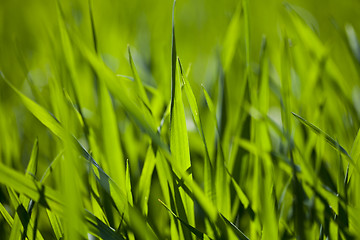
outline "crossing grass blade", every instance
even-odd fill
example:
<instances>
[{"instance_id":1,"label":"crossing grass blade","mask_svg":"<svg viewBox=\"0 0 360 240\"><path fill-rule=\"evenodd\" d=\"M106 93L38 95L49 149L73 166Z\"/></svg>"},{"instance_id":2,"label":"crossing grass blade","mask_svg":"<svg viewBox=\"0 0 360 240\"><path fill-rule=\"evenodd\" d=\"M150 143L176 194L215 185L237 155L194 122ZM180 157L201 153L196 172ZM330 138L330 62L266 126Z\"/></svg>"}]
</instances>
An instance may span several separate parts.
<instances>
[{"instance_id":1,"label":"crossing grass blade","mask_svg":"<svg viewBox=\"0 0 360 240\"><path fill-rule=\"evenodd\" d=\"M29 181L27 177L20 173L0 163L0 182L8 187L12 188L16 191L25 195L30 198L55 212L62 214L62 205L59 200L60 198L57 192L52 189L45 186L39 183L38 181L34 180Z\"/></svg>"},{"instance_id":2,"label":"crossing grass blade","mask_svg":"<svg viewBox=\"0 0 360 240\"><path fill-rule=\"evenodd\" d=\"M104 223L90 212L86 211L85 213L87 222L88 222L89 227L89 231L92 235L97 237L101 239L118 240L122 240L124 239L121 235L116 233L114 229L111 228Z\"/></svg>"},{"instance_id":3,"label":"crossing grass blade","mask_svg":"<svg viewBox=\"0 0 360 240\"><path fill-rule=\"evenodd\" d=\"M75 34L74 39L73 39L76 45L79 49L83 56L94 70L102 81L104 81L106 85L116 99L121 103L125 110L138 127L152 138L152 140L168 154L170 153L168 146L165 144L157 134L155 130L154 121L148 113L144 119L144 113L140 107L135 95L128 93L127 89L132 88L123 81L119 81L115 74L108 68L100 58L87 48Z\"/></svg>"},{"instance_id":4,"label":"crossing grass blade","mask_svg":"<svg viewBox=\"0 0 360 240\"><path fill-rule=\"evenodd\" d=\"M243 191L233 178L232 177L231 181L237 194L237 195L239 198L245 209L248 208L249 204L249 200Z\"/></svg>"},{"instance_id":5,"label":"crossing grass blade","mask_svg":"<svg viewBox=\"0 0 360 240\"><path fill-rule=\"evenodd\" d=\"M295 113L292 112L293 115L303 124L308 127L314 132L319 135L324 137L327 142L336 150L336 149L340 149L338 150L347 157L347 159L352 166L359 172L359 170L357 166L354 162L351 157L347 152L336 140L331 137L326 133L319 128L314 125Z\"/></svg>"},{"instance_id":6,"label":"crossing grass blade","mask_svg":"<svg viewBox=\"0 0 360 240\"><path fill-rule=\"evenodd\" d=\"M179 217L163 202L159 199L157 200L168 210L170 214L176 218L178 220L187 228L199 239L204 239L204 236L205 234L201 232L192 226L190 225ZM208 236L206 237L210 239Z\"/></svg>"},{"instance_id":7,"label":"crossing grass blade","mask_svg":"<svg viewBox=\"0 0 360 240\"><path fill-rule=\"evenodd\" d=\"M82 156L87 160L95 167L94 174L98 176L96 179L100 184L104 190L110 194L119 209L125 210L128 206L126 195L118 186L103 170L92 157L81 145L74 137L70 136L66 132L60 124L60 123L53 118L47 111L17 90L11 83L5 80L10 87L14 90L21 99L30 112L37 118L57 136L64 141L64 140L68 139L72 146L74 148L81 153ZM145 222L141 214L132 207L130 207L129 213L125 215L127 221L131 221L135 218L138 222L134 225L130 224L135 222L129 222L130 227L133 227L134 231L141 236L151 239L156 239L155 235L149 226ZM37 185L28 187L32 187L33 191L37 190ZM131 213L135 215L130 218L129 217ZM60 207L58 204L54 206ZM167 153L167 148L164 152ZM34 191L32 194L36 194Z\"/></svg>"},{"instance_id":8,"label":"crossing grass blade","mask_svg":"<svg viewBox=\"0 0 360 240\"><path fill-rule=\"evenodd\" d=\"M35 180L29 182L26 177L19 173L1 164L0 165L1 169L0 170L1 183L9 187L13 188L17 191L40 203L44 207L61 216L63 216L63 204L58 200L60 199L59 194L52 189L45 186ZM90 232L101 234L97 236L103 237L108 235L100 235L103 234L107 234L112 233L109 235L113 237L109 239L120 239L122 239L118 236L114 238L114 230L109 229L109 227L105 227L106 225L90 214L87 218L89 222ZM138 224L142 222L143 220L140 221L138 213L134 209L130 209L130 213L134 221L134 223ZM143 229L141 223L138 228L142 229L143 233L139 234L144 239L148 238L153 239L144 228ZM94 230L94 224L98 228ZM102 239L108 239L106 237Z\"/></svg>"},{"instance_id":9,"label":"crossing grass blade","mask_svg":"<svg viewBox=\"0 0 360 240\"><path fill-rule=\"evenodd\" d=\"M8 224L11 228L13 227L13 223L14 221L12 217L3 205L4 204L0 203L0 212L3 217Z\"/></svg>"}]
</instances>

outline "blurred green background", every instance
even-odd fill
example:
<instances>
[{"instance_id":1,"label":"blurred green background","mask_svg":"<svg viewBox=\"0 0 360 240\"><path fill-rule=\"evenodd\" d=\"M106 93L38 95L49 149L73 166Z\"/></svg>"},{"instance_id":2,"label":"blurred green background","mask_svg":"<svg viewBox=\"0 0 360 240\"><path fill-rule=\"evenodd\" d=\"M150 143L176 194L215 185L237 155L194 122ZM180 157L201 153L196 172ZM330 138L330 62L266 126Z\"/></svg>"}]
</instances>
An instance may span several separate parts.
<instances>
[{"instance_id":1,"label":"blurred green background","mask_svg":"<svg viewBox=\"0 0 360 240\"><path fill-rule=\"evenodd\" d=\"M167 61L170 57L171 31L171 15L172 1L165 0L151 1L143 1L94 1L94 18L97 31L100 52L114 71L124 74L129 73L126 48L129 43L135 50L143 64L143 71L151 71L153 79L146 78L145 81L151 81L163 75L169 76L171 64ZM57 25L56 14L56 1L40 1L2 0L0 4L0 33L1 43L0 48L1 54L0 58L2 70L6 73L10 73L12 79L19 82L23 81L24 73L18 58L18 54L23 54L30 65L30 70L44 72L39 70L44 68L51 56L46 46L50 46L48 32L56 32ZM178 46L178 52L186 66L189 62L193 64L193 80L199 83L206 81L206 76L211 76L214 69L214 58L223 41L226 30L239 1L178 0L176 10L176 31ZM357 32L359 29L360 2L355 0L349 1L342 1L331 0L327 1L288 1L303 10L305 16L313 25L321 40L334 46L334 55L338 57L340 67L342 62L338 52L345 51L339 43L339 34L335 31L334 20L339 27L343 27L347 23L352 24ZM280 40L280 31L287 28L287 22L283 21L285 10L284 1L266 1L254 0L249 2L251 50L251 57L257 60L261 43L262 35L266 35L269 45L278 47ZM73 25L77 27L85 40L92 41L91 37L88 1L61 1L69 25ZM159 70L156 62L166 61L170 68Z\"/></svg>"}]
</instances>

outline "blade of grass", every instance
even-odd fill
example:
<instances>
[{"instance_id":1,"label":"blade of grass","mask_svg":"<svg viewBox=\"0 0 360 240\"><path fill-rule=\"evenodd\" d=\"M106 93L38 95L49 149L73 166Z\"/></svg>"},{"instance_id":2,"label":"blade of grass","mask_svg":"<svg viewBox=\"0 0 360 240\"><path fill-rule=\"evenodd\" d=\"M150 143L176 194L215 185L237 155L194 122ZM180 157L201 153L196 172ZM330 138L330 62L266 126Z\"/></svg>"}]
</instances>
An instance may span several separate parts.
<instances>
[{"instance_id":1,"label":"blade of grass","mask_svg":"<svg viewBox=\"0 0 360 240\"><path fill-rule=\"evenodd\" d=\"M223 214L228 217L231 215L230 203L228 202L230 199L229 194L230 196L230 189L223 186L229 186L230 181L229 177L226 173L225 159L223 149L221 144L220 131L218 125L218 118L217 118L213 102L203 86L203 90L207 104L213 119L216 127L217 144L216 170L215 168L215 181L216 201L219 211Z\"/></svg>"},{"instance_id":2,"label":"blade of grass","mask_svg":"<svg viewBox=\"0 0 360 240\"><path fill-rule=\"evenodd\" d=\"M156 162L156 159L152 148L151 145L148 148L141 174L138 185L137 192L137 200L140 204L140 208L142 209L142 213L146 216L148 215L148 202L150 193L152 177Z\"/></svg>"},{"instance_id":3,"label":"blade of grass","mask_svg":"<svg viewBox=\"0 0 360 240\"><path fill-rule=\"evenodd\" d=\"M46 212L48 217L53 231L57 240L63 239L64 235L63 228L60 221L59 217L52 211L48 209L46 209Z\"/></svg>"},{"instance_id":4,"label":"blade of grass","mask_svg":"<svg viewBox=\"0 0 360 240\"><path fill-rule=\"evenodd\" d=\"M204 239L204 235L207 235L202 232L198 230L192 226L190 225L179 217L163 202L159 199L158 200L164 207L165 208L169 211L169 213L173 216L178 220L187 228L199 239ZM210 240L211 238L207 236Z\"/></svg>"},{"instance_id":5,"label":"blade of grass","mask_svg":"<svg viewBox=\"0 0 360 240\"><path fill-rule=\"evenodd\" d=\"M240 18L241 9L241 5L240 2L237 6L225 35L224 39L224 43L223 45L224 47L222 55L223 62L225 71L229 70L231 64L233 60L240 37L240 29L241 25Z\"/></svg>"},{"instance_id":6,"label":"blade of grass","mask_svg":"<svg viewBox=\"0 0 360 240\"><path fill-rule=\"evenodd\" d=\"M124 239L121 235L116 233L114 229L111 228L105 224L98 218L88 211L85 212L86 219L89 225L89 232L96 237L106 240L124 240Z\"/></svg>"},{"instance_id":7,"label":"blade of grass","mask_svg":"<svg viewBox=\"0 0 360 240\"><path fill-rule=\"evenodd\" d=\"M243 191L234 179L232 178L231 180L237 195L239 197L240 201L243 205L245 209L247 209L249 205L249 200Z\"/></svg>"},{"instance_id":8,"label":"blade of grass","mask_svg":"<svg viewBox=\"0 0 360 240\"><path fill-rule=\"evenodd\" d=\"M125 160L123 155L117 122L115 111L112 103L110 95L106 86L104 82L99 81L99 88L100 116L101 117L102 129L101 134L102 132L103 145L105 157L106 166L107 167L103 169L108 172L113 180L116 182L121 189L125 189Z\"/></svg>"},{"instance_id":9,"label":"blade of grass","mask_svg":"<svg viewBox=\"0 0 360 240\"><path fill-rule=\"evenodd\" d=\"M220 213L220 214L222 218L227 224L231 226L232 229L238 238L238 239L245 240L249 240L249 238L235 225L231 222L225 217Z\"/></svg>"},{"instance_id":10,"label":"blade of grass","mask_svg":"<svg viewBox=\"0 0 360 240\"><path fill-rule=\"evenodd\" d=\"M153 125L155 121L152 118L150 114L145 114L140 107L142 103L138 103L137 99L135 98L136 94L131 94L126 90L130 88L128 87L124 81L120 81L116 76L105 64L100 58L87 48L85 44L84 45L75 33L72 38L79 49L82 55L94 70L102 81L104 81L111 92L113 96L117 98L125 110L140 129L150 136L154 142L165 151L169 156L170 152L168 146L164 143L155 131L156 127ZM144 115L146 116L144 119Z\"/></svg>"},{"instance_id":11,"label":"blade of grass","mask_svg":"<svg viewBox=\"0 0 360 240\"><path fill-rule=\"evenodd\" d=\"M13 227L13 228L17 228L18 232L14 234L12 229L12 232L9 239L20 239L18 238L24 239L27 237L32 236L34 233L34 221L30 221L30 217L31 217L24 207L20 200L15 191L12 187L7 187L11 202L14 207L16 212L16 216L14 216L20 220L17 221L16 222L14 218ZM37 239L42 240L44 240L42 236L39 231ZM22 193L20 192L20 194L24 194Z\"/></svg>"},{"instance_id":12,"label":"blade of grass","mask_svg":"<svg viewBox=\"0 0 360 240\"><path fill-rule=\"evenodd\" d=\"M172 156L173 165L177 166L179 170L184 172L191 166L189 146L186 123L184 108L182 100L182 96L180 84L180 68L177 64L176 46L175 33L175 8L176 0L174 0L172 16L172 47L171 84L171 94L170 117L170 148ZM186 217L184 220L188 221L190 225L194 225L195 221L194 210L194 204L191 199L182 191L180 191L181 200L184 206ZM180 209L177 210L181 211Z\"/></svg>"},{"instance_id":13,"label":"blade of grass","mask_svg":"<svg viewBox=\"0 0 360 240\"><path fill-rule=\"evenodd\" d=\"M203 129L200 116L198 107L196 99L191 87L191 86L187 78L183 73L183 69L179 57L178 59L181 75L183 82L184 90L192 112L192 115L198 131L202 140L204 150L205 154L204 165L204 186L205 194L206 192L208 198L214 201L215 195L215 194L212 189L213 189L213 183L212 178L213 176L211 162Z\"/></svg>"},{"instance_id":14,"label":"blade of grass","mask_svg":"<svg viewBox=\"0 0 360 240\"><path fill-rule=\"evenodd\" d=\"M13 226L13 223L14 221L12 217L8 212L5 207L4 207L2 203L0 203L0 212L3 217L8 224L9 224L10 228L14 227Z\"/></svg>"},{"instance_id":15,"label":"blade of grass","mask_svg":"<svg viewBox=\"0 0 360 240\"><path fill-rule=\"evenodd\" d=\"M327 142L336 150L338 145L338 147L342 154L344 154L347 158L348 162L359 172L360 172L357 165L354 162L351 157L343 147L335 140L326 133L319 128L314 125L295 113L292 112L293 115L303 124L308 127L314 132L319 135L324 137Z\"/></svg>"}]
</instances>

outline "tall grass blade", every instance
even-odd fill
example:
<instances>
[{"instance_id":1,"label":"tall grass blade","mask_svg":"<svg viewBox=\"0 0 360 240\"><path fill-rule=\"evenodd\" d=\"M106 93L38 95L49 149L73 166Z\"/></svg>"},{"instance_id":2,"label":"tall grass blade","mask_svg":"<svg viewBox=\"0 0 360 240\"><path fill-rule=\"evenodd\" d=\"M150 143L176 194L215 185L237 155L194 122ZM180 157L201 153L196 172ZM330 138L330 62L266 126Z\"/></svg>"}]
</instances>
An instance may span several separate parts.
<instances>
[{"instance_id":1,"label":"tall grass blade","mask_svg":"<svg viewBox=\"0 0 360 240\"><path fill-rule=\"evenodd\" d=\"M176 47L175 34L175 25L174 20L175 16L175 7L176 1L174 1L173 9L172 24L172 47L171 90L170 124L170 148L172 156L172 165L175 165L180 171L184 172L191 166L190 157L189 144L187 132L184 108L182 100L182 94L180 84L180 71L177 65ZM194 212L194 204L190 198L180 189L180 194L176 200L181 200L184 207L184 212L187 218L183 219L188 221L191 226L195 223ZM182 211L179 208L178 211Z\"/></svg>"},{"instance_id":2,"label":"tall grass blade","mask_svg":"<svg viewBox=\"0 0 360 240\"><path fill-rule=\"evenodd\" d=\"M210 158L205 137L204 132L201 121L199 110L195 96L190 85L190 83L185 75L184 75L182 66L179 57L178 59L181 75L184 85L183 83L185 93L191 109L193 118L200 136L202 139L205 156L204 161L204 190L207 195L207 197L213 201L214 201L214 195L215 195L212 189L213 189L213 179L212 181L213 175L212 171L213 172Z\"/></svg>"},{"instance_id":3,"label":"tall grass blade","mask_svg":"<svg viewBox=\"0 0 360 240\"><path fill-rule=\"evenodd\" d=\"M104 165L107 167L103 169L109 173L110 177L117 183L120 188L125 189L125 160L123 155L116 115L113 104L111 100L111 97L106 86L104 82L99 81L99 89L100 115L102 126L102 134L104 153L105 154Z\"/></svg>"},{"instance_id":4,"label":"tall grass blade","mask_svg":"<svg viewBox=\"0 0 360 240\"><path fill-rule=\"evenodd\" d=\"M139 180L136 197L137 202L139 202L142 212L146 217L148 214L148 204L151 186L152 178L156 163L156 158L154 154L153 150L151 146L149 146L145 159L145 160L141 175Z\"/></svg>"}]
</instances>

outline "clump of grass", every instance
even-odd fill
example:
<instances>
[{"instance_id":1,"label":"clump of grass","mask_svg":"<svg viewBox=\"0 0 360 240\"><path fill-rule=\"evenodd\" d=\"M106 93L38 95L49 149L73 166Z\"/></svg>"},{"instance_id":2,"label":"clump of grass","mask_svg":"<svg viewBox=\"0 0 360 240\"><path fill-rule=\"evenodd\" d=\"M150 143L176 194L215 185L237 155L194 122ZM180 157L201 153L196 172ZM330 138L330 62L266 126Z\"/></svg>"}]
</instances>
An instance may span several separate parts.
<instances>
[{"instance_id":1,"label":"clump of grass","mask_svg":"<svg viewBox=\"0 0 360 240\"><path fill-rule=\"evenodd\" d=\"M357 164L360 152L358 92L356 90L359 71L354 80L347 80L336 60L331 54L332 46L324 43L306 22L310 20L298 8L286 3L282 22L291 27L281 31L281 45L275 49L264 36L259 54L252 53L255 49L251 44L251 15L248 9L249 2L245 0L240 2L234 12L216 57L217 71L214 82L204 82L199 92L196 87L196 81L192 81L190 68L182 64L182 52L177 50L175 3L172 11L171 56L158 67L171 75L154 80L147 79L152 73L133 49L127 45L128 74L111 70L101 47L97 21L92 0L86 4L88 38L84 36L81 28L68 15L62 2L57 1L53 8L56 19L56 29L47 29L46 63L47 75L45 80L29 74L35 64L25 57L20 46L17 54L25 76L25 83L13 78L17 75L0 65L2 94L0 104L0 128L2 135L0 145L0 189L1 237L13 239L261 239L334 239L350 239L360 237L359 218L359 168ZM345 57L357 68L359 63L359 43L354 29L350 24L338 29L340 42L348 47ZM169 86L168 93L163 93L163 86ZM256 60L252 61L252 55L259 55Z\"/></svg>"}]
</instances>

